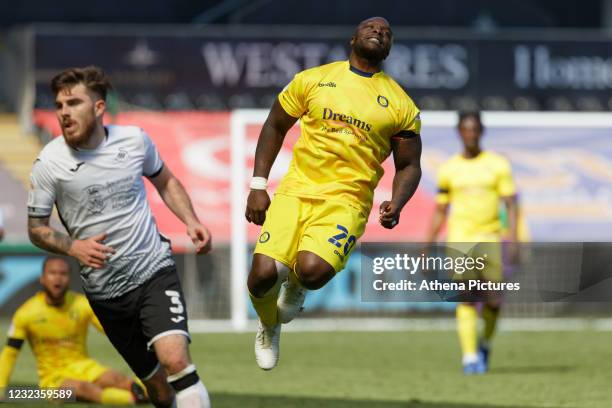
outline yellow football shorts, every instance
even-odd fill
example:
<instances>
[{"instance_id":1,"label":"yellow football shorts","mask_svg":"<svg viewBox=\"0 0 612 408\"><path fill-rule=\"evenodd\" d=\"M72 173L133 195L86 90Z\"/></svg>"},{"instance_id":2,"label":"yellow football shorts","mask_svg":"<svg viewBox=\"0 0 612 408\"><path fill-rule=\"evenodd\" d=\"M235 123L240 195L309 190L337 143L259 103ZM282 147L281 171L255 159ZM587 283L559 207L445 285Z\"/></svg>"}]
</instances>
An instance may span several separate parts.
<instances>
[{"instance_id":1,"label":"yellow football shorts","mask_svg":"<svg viewBox=\"0 0 612 408\"><path fill-rule=\"evenodd\" d=\"M266 215L266 219L262 228L254 253L259 253L270 257L294 269L299 251L308 251L316 254L332 266L336 272L342 271L351 252L364 231L367 219L358 209L340 202L321 199L298 197L281 194L275 194Z\"/></svg>"},{"instance_id":2,"label":"yellow football shorts","mask_svg":"<svg viewBox=\"0 0 612 408\"><path fill-rule=\"evenodd\" d=\"M69 379L93 383L106 371L110 370L110 368L104 366L92 359L82 359L70 363L48 375L45 376L40 379L40 388L59 388L65 380Z\"/></svg>"}]
</instances>

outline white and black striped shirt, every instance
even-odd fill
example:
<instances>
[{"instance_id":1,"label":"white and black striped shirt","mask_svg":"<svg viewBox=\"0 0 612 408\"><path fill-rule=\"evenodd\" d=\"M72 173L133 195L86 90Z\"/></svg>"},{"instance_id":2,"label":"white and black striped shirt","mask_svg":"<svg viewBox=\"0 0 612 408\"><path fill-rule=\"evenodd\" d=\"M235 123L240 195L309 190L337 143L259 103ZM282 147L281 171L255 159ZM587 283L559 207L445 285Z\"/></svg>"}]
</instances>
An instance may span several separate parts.
<instances>
[{"instance_id":1,"label":"white and black striped shirt","mask_svg":"<svg viewBox=\"0 0 612 408\"><path fill-rule=\"evenodd\" d=\"M108 234L104 244L117 250L102 270L82 266L81 273L85 290L91 298L98 300L118 297L146 282L157 270L174 264L169 242L160 235L146 197L143 176L154 177L163 169L163 163L155 146L149 137L142 129L132 126L106 126L107 137L97 148L89 150L74 149L67 145L62 136L56 138L44 147L34 165L31 175L31 189L28 200L28 216L33 217L49 217L54 204L66 229L72 238L85 239L104 232Z\"/></svg>"}]
</instances>

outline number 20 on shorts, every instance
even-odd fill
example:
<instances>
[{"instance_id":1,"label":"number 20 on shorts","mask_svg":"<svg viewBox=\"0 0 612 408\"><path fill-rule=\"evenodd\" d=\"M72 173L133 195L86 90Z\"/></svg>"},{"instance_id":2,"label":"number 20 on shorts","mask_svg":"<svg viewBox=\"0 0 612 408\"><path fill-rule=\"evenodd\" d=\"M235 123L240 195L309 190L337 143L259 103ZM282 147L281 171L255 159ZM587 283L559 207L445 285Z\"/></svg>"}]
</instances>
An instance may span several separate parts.
<instances>
[{"instance_id":1,"label":"number 20 on shorts","mask_svg":"<svg viewBox=\"0 0 612 408\"><path fill-rule=\"evenodd\" d=\"M354 235L350 235L347 228L337 223L337 229L341 232L335 235L334 235L328 239L328 242L334 245L338 248L340 248L344 245L343 253L344 251L344 256L348 255L350 251L356 243L356 238Z\"/></svg>"}]
</instances>

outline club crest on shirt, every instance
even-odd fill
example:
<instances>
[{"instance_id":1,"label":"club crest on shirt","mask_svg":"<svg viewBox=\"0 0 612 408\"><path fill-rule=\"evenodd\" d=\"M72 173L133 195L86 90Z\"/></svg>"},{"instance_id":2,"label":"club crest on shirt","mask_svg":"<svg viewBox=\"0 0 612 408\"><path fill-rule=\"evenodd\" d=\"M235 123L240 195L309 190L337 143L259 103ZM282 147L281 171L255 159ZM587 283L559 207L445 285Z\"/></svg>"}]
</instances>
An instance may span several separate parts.
<instances>
[{"instance_id":1,"label":"club crest on shirt","mask_svg":"<svg viewBox=\"0 0 612 408\"><path fill-rule=\"evenodd\" d=\"M120 148L118 151L117 155L115 156L115 160L119 162L122 162L126 160L129 156L128 152L124 148Z\"/></svg>"},{"instance_id":2,"label":"club crest on shirt","mask_svg":"<svg viewBox=\"0 0 612 408\"><path fill-rule=\"evenodd\" d=\"M102 191L105 187L101 185L91 185L86 188L84 192L87 202L87 207L90 214L99 214L103 211L106 206L106 202L103 198Z\"/></svg>"},{"instance_id":3,"label":"club crest on shirt","mask_svg":"<svg viewBox=\"0 0 612 408\"><path fill-rule=\"evenodd\" d=\"M389 103L388 99L384 96L380 95L377 97L377 101L379 105L386 108L387 106L388 108Z\"/></svg>"}]
</instances>

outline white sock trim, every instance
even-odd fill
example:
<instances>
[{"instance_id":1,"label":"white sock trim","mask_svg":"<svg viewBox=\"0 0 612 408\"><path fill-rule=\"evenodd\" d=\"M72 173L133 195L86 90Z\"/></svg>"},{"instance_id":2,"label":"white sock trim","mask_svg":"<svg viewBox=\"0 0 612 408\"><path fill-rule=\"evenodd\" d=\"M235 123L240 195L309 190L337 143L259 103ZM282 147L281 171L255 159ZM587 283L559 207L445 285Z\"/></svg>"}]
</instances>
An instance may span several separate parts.
<instances>
[{"instance_id":1,"label":"white sock trim","mask_svg":"<svg viewBox=\"0 0 612 408\"><path fill-rule=\"evenodd\" d=\"M175 374L169 375L166 380L170 383L180 379L191 373L195 372L196 368L194 364L190 364L182 370ZM190 387L186 388L189 389Z\"/></svg>"}]
</instances>

